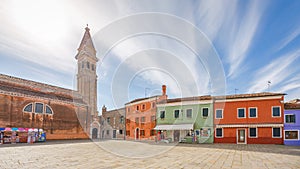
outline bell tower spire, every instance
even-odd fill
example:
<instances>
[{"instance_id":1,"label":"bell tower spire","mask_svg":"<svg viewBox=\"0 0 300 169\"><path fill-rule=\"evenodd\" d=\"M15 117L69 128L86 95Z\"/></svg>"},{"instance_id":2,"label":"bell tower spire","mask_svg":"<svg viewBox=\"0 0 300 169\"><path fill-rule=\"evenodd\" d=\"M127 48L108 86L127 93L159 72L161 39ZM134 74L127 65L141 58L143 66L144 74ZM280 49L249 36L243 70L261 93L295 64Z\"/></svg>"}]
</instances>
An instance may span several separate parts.
<instances>
[{"instance_id":1,"label":"bell tower spire","mask_svg":"<svg viewBox=\"0 0 300 169\"><path fill-rule=\"evenodd\" d=\"M96 56L96 52L90 33L90 29L87 24L87 27L85 28L85 32L78 49L77 48L78 52L75 57L76 58L78 67L77 72L77 90L81 95L83 97L83 101L87 103L89 108L88 112L92 115L97 117L98 116L97 111L97 82L96 65L98 61L98 59Z\"/></svg>"}]
</instances>

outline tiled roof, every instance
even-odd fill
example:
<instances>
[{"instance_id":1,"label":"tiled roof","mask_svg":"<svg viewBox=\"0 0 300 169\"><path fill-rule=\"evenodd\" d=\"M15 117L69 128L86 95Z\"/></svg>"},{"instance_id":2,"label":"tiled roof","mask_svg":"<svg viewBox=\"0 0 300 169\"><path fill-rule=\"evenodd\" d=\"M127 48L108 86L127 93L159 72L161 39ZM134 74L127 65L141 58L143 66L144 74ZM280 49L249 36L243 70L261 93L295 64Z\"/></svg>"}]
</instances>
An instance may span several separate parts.
<instances>
[{"instance_id":1,"label":"tiled roof","mask_svg":"<svg viewBox=\"0 0 300 169\"><path fill-rule=\"evenodd\" d=\"M162 95L157 95L149 97L135 99L125 104L129 104L134 103L140 101L154 98L159 97Z\"/></svg>"},{"instance_id":2,"label":"tiled roof","mask_svg":"<svg viewBox=\"0 0 300 169\"><path fill-rule=\"evenodd\" d=\"M210 100L213 98L209 95L205 95L207 96L197 96L189 97L181 98L167 99L167 103L181 102L184 101L197 101L206 100Z\"/></svg>"},{"instance_id":3,"label":"tiled roof","mask_svg":"<svg viewBox=\"0 0 300 169\"><path fill-rule=\"evenodd\" d=\"M300 103L285 103L284 106L285 109L300 109Z\"/></svg>"},{"instance_id":4,"label":"tiled roof","mask_svg":"<svg viewBox=\"0 0 300 169\"><path fill-rule=\"evenodd\" d=\"M23 95L35 97L39 97L44 98L57 100L62 101L72 102L81 104L85 104L80 96L76 91L59 87L46 84L23 79L6 75L0 74L0 92L3 93L12 93L15 95Z\"/></svg>"},{"instance_id":5,"label":"tiled roof","mask_svg":"<svg viewBox=\"0 0 300 169\"><path fill-rule=\"evenodd\" d=\"M245 94L237 94L233 95L217 96L213 96L213 98L217 100L222 99L232 99L247 98L261 97L274 96L282 96L287 94L283 93L275 93L265 92L261 92L263 93L259 93Z\"/></svg>"}]
</instances>

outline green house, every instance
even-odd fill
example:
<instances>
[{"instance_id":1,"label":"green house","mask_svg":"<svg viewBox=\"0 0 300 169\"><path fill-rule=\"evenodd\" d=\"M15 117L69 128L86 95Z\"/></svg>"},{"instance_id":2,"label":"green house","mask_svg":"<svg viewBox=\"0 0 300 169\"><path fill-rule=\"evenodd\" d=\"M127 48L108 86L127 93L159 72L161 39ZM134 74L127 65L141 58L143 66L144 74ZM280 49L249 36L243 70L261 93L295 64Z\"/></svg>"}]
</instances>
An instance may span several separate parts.
<instances>
[{"instance_id":1,"label":"green house","mask_svg":"<svg viewBox=\"0 0 300 169\"><path fill-rule=\"evenodd\" d=\"M214 139L213 130L213 101L211 96L201 96L197 97L192 97L173 99L169 99L164 103L157 104L156 123L155 131L156 129L158 134L157 136L158 140L167 140L171 142L176 142L199 143L213 143L213 137Z\"/></svg>"}]
</instances>

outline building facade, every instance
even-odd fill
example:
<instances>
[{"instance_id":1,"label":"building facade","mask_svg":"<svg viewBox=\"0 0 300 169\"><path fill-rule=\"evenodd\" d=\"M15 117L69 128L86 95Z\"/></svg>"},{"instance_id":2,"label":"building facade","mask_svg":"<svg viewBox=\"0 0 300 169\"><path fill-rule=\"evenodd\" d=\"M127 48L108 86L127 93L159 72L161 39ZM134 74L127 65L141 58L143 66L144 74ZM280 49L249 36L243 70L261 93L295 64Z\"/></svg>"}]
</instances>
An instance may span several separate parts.
<instances>
[{"instance_id":1,"label":"building facade","mask_svg":"<svg viewBox=\"0 0 300 169\"><path fill-rule=\"evenodd\" d=\"M214 97L214 114L215 112L214 120L215 132L214 143L224 143L247 144L283 144L283 133L284 113L283 115L284 107L283 103L285 94L279 93L258 93L256 94L243 94L223 96L218 96Z\"/></svg>"},{"instance_id":2,"label":"building facade","mask_svg":"<svg viewBox=\"0 0 300 169\"><path fill-rule=\"evenodd\" d=\"M107 109L104 105L102 108L101 125L101 139L125 139L125 108L123 108L107 111Z\"/></svg>"},{"instance_id":3,"label":"building facade","mask_svg":"<svg viewBox=\"0 0 300 169\"><path fill-rule=\"evenodd\" d=\"M287 145L291 145L300 146L300 140L299 136L300 126L300 100L297 99L285 104L284 107L285 107L284 116L284 144Z\"/></svg>"},{"instance_id":4,"label":"building facade","mask_svg":"<svg viewBox=\"0 0 300 169\"><path fill-rule=\"evenodd\" d=\"M168 99L166 103L158 104L156 117L157 121L155 129L157 130L157 139L159 140L164 139L173 142L203 143L213 143L213 130L214 132L213 123L213 102L211 96L200 96L198 97L192 97L177 99Z\"/></svg>"},{"instance_id":5,"label":"building facade","mask_svg":"<svg viewBox=\"0 0 300 169\"><path fill-rule=\"evenodd\" d=\"M0 74L0 126L3 127L34 128L43 129L47 135L47 139L77 139L88 138L88 135L84 131L88 129L89 125L81 125L81 124L89 121L87 114L88 106L83 101L79 95L78 95L72 90L62 88L32 81ZM81 117L82 122L80 122L76 116Z\"/></svg>"},{"instance_id":6,"label":"building facade","mask_svg":"<svg viewBox=\"0 0 300 169\"><path fill-rule=\"evenodd\" d=\"M96 64L98 60L96 56L96 51L93 44L90 33L90 29L86 26L84 35L80 44L76 58L78 62L77 77L77 90L72 90L46 84L0 74L0 127L36 128L43 129L47 135L47 139L68 139L99 138L100 132L100 126L97 109L97 85Z\"/></svg>"},{"instance_id":7,"label":"building facade","mask_svg":"<svg viewBox=\"0 0 300 169\"><path fill-rule=\"evenodd\" d=\"M161 102L166 101L167 97L166 92L166 87L164 84L162 87L162 95L154 96L146 98L136 99L130 102L125 104L125 108L126 114L125 113L126 121L126 140L154 140L156 135L156 130L155 132L154 128L156 124L156 107L157 103Z\"/></svg>"}]
</instances>

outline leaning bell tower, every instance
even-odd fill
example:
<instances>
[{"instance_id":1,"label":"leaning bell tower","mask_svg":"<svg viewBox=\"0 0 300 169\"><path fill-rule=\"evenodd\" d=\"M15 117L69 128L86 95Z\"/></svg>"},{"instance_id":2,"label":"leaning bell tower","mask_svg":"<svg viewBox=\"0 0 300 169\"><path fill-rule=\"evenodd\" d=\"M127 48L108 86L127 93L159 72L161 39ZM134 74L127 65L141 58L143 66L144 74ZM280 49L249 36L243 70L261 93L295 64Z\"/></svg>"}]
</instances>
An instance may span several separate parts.
<instances>
[{"instance_id":1,"label":"leaning bell tower","mask_svg":"<svg viewBox=\"0 0 300 169\"><path fill-rule=\"evenodd\" d=\"M77 72L77 90L82 97L83 97L83 101L88 104L88 109L89 107L88 113L89 111L91 116L97 117L98 116L97 111L97 82L96 65L98 61L98 59L96 56L96 52L92 39L91 40L90 30L87 25L86 29L85 27L85 32L80 44L77 55L74 57L76 58L78 67Z\"/></svg>"}]
</instances>

